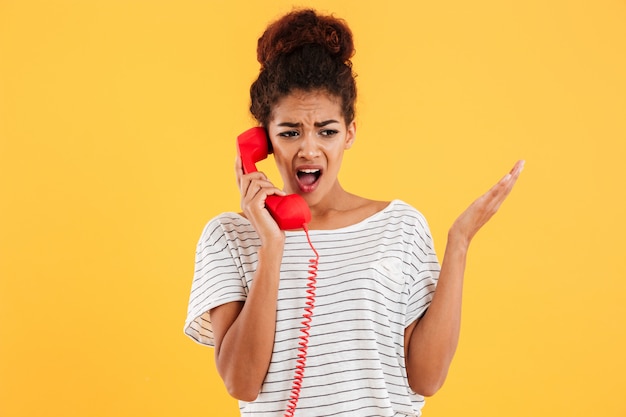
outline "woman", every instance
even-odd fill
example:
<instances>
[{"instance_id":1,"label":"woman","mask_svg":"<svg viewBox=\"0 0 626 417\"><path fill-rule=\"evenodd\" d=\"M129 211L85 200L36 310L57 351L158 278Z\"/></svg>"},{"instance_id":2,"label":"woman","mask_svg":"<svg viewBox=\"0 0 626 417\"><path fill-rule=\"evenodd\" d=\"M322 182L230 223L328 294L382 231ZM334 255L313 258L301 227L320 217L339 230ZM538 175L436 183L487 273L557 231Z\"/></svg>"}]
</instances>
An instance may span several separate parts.
<instances>
[{"instance_id":1,"label":"woman","mask_svg":"<svg viewBox=\"0 0 626 417\"><path fill-rule=\"evenodd\" d=\"M468 208L450 227L444 258L440 268L426 221L418 211L402 201L375 201L347 192L337 180L344 152L354 144L356 130L354 115L356 88L350 60L354 52L351 32L344 21L309 10L298 10L284 16L266 29L258 44L259 76L251 88L251 112L266 131L285 189L277 189L262 172L244 174L239 157L235 166L243 214L224 213L209 221L198 244L195 273L185 332L197 341L215 347L215 358L218 370L230 394L240 400L241 415L278 416L297 403L297 416L420 416L425 396L431 396L442 386L455 351L459 335L463 276L468 248L474 234L491 218L512 188L524 164L518 161L513 170ZM306 290L306 276L312 254L304 231L281 231L264 206L268 195L300 194L311 209L310 237L320 256L317 278L316 300L308 343L308 353L298 398L290 404Z\"/></svg>"}]
</instances>

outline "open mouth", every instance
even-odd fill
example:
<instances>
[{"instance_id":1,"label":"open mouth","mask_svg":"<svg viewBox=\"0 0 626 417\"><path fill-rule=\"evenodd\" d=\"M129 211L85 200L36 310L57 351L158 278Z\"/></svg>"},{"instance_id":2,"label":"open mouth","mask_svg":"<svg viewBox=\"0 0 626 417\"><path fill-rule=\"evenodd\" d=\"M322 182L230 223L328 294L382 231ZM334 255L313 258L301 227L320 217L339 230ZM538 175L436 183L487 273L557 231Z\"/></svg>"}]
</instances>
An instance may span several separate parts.
<instances>
[{"instance_id":1,"label":"open mouth","mask_svg":"<svg viewBox=\"0 0 626 417\"><path fill-rule=\"evenodd\" d=\"M320 169L301 169L297 171L298 184L299 183L301 189L306 192L311 191L314 189L322 173Z\"/></svg>"}]
</instances>

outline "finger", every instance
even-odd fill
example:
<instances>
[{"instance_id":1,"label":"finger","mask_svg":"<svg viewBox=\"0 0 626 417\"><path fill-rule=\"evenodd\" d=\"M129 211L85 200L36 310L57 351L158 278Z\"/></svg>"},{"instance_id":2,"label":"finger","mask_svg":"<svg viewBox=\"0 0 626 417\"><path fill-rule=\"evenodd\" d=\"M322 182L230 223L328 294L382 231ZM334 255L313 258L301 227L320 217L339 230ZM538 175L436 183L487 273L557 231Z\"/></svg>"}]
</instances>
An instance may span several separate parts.
<instances>
[{"instance_id":1,"label":"finger","mask_svg":"<svg viewBox=\"0 0 626 417\"><path fill-rule=\"evenodd\" d=\"M249 196L249 205L263 209L266 207L265 204L267 197L273 195L278 195L283 196L285 195L284 191L274 187L264 187L256 188L254 185Z\"/></svg>"},{"instance_id":2,"label":"finger","mask_svg":"<svg viewBox=\"0 0 626 417\"><path fill-rule=\"evenodd\" d=\"M519 176L523 170L525 165L525 160L518 160L511 171L511 174L515 177L519 177Z\"/></svg>"},{"instance_id":3,"label":"finger","mask_svg":"<svg viewBox=\"0 0 626 417\"><path fill-rule=\"evenodd\" d=\"M252 181L248 189L248 193L251 198L255 198L259 193L263 193L265 197L269 195L278 195L283 196L287 194L284 191L274 186L271 182L267 181L260 180L258 181Z\"/></svg>"},{"instance_id":4,"label":"finger","mask_svg":"<svg viewBox=\"0 0 626 417\"><path fill-rule=\"evenodd\" d=\"M518 160L510 172L510 176L507 180L507 185L504 197L508 196L519 177L524 168L525 162L524 160Z\"/></svg>"},{"instance_id":5,"label":"finger","mask_svg":"<svg viewBox=\"0 0 626 417\"><path fill-rule=\"evenodd\" d=\"M249 186L251 181L268 181L266 176L261 172L255 172L248 174L246 174L242 172L240 178L241 185L240 189L242 190L242 193L246 193L245 192Z\"/></svg>"},{"instance_id":6,"label":"finger","mask_svg":"<svg viewBox=\"0 0 626 417\"><path fill-rule=\"evenodd\" d=\"M269 195L274 195L274 194L282 196L287 195L284 191L274 186L267 178L264 174L260 173L254 173L249 176L244 176L244 185L245 189L242 193L242 198L254 198L260 191L264 192L266 196Z\"/></svg>"},{"instance_id":7,"label":"finger","mask_svg":"<svg viewBox=\"0 0 626 417\"><path fill-rule=\"evenodd\" d=\"M521 173L523 169L525 164L525 160L520 160L515 163L515 164L509 173L504 176L502 180L506 181L515 180L518 178Z\"/></svg>"},{"instance_id":8,"label":"finger","mask_svg":"<svg viewBox=\"0 0 626 417\"><path fill-rule=\"evenodd\" d=\"M524 167L525 161L519 159L513 167L510 172L505 175L492 189L502 188L506 196L510 192L522 171Z\"/></svg>"},{"instance_id":9,"label":"finger","mask_svg":"<svg viewBox=\"0 0 626 417\"><path fill-rule=\"evenodd\" d=\"M234 166L237 184L240 190L241 190L242 177L243 173L242 165L241 160L238 154L237 154L235 158L235 162Z\"/></svg>"},{"instance_id":10,"label":"finger","mask_svg":"<svg viewBox=\"0 0 626 417\"><path fill-rule=\"evenodd\" d=\"M283 191L274 187L258 187L258 184L251 185L249 194L242 200L242 209L250 219L257 219L266 218L267 220L269 214L267 210L266 203L268 196L273 195L286 195Z\"/></svg>"},{"instance_id":11,"label":"finger","mask_svg":"<svg viewBox=\"0 0 626 417\"><path fill-rule=\"evenodd\" d=\"M491 212L495 213L510 193L513 186L513 182L509 181L505 181L497 184L488 194L488 200L487 207Z\"/></svg>"},{"instance_id":12,"label":"finger","mask_svg":"<svg viewBox=\"0 0 626 417\"><path fill-rule=\"evenodd\" d=\"M244 199L251 196L255 195L258 191L258 190L264 186L269 187L273 185L262 178L251 178L250 176L244 175L242 178L241 194ZM265 184L262 183L265 182Z\"/></svg>"},{"instance_id":13,"label":"finger","mask_svg":"<svg viewBox=\"0 0 626 417\"><path fill-rule=\"evenodd\" d=\"M486 195L489 200L490 200L488 204L494 212L498 210L500 206L512 190L516 182L524 167L525 161L519 159L509 173L505 175L502 179L491 188Z\"/></svg>"},{"instance_id":14,"label":"finger","mask_svg":"<svg viewBox=\"0 0 626 417\"><path fill-rule=\"evenodd\" d=\"M269 189L268 195L275 195L282 196L286 196L287 194L284 190L274 187L270 190Z\"/></svg>"},{"instance_id":15,"label":"finger","mask_svg":"<svg viewBox=\"0 0 626 417\"><path fill-rule=\"evenodd\" d=\"M243 170L241 159L238 153L235 158L235 169L236 173L238 176L243 174L244 173Z\"/></svg>"}]
</instances>

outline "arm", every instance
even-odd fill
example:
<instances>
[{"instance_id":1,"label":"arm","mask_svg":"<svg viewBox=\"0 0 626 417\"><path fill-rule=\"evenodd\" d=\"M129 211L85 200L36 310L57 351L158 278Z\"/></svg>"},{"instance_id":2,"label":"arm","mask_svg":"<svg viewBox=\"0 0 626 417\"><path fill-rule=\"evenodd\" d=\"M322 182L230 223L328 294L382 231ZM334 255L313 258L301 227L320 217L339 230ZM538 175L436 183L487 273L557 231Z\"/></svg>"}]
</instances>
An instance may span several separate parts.
<instances>
[{"instance_id":1,"label":"arm","mask_svg":"<svg viewBox=\"0 0 626 417\"><path fill-rule=\"evenodd\" d=\"M406 365L409 384L414 391L426 396L432 395L441 388L445 380L459 340L463 281L468 249L472 239L481 227L493 216L512 189L523 168L523 161L518 161L512 170L486 193L471 204L457 219L449 230L447 243L436 290L430 305L424 316L407 327L405 331L405 349Z\"/></svg>"},{"instance_id":2,"label":"arm","mask_svg":"<svg viewBox=\"0 0 626 417\"><path fill-rule=\"evenodd\" d=\"M245 215L250 221L260 237L261 245L258 254L258 264L246 302L229 303L212 309L210 313L215 337L215 358L218 371L223 380L230 395L240 400L251 401L257 397L268 370L273 348L276 318L276 309L281 261L284 247L285 235L278 227L265 208L264 204L266 196L274 194L285 195L282 191L274 187L261 172L243 175L240 159L237 158L236 167L237 179L242 197L241 204Z\"/></svg>"}]
</instances>

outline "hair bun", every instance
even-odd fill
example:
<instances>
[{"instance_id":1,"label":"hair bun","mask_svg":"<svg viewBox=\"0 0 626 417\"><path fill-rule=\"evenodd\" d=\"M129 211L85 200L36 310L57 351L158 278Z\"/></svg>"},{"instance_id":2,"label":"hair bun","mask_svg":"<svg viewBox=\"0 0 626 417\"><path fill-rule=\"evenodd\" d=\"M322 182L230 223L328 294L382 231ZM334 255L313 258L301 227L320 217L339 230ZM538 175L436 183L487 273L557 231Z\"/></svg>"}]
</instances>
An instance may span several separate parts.
<instances>
[{"instance_id":1,"label":"hair bun","mask_svg":"<svg viewBox=\"0 0 626 417\"><path fill-rule=\"evenodd\" d=\"M262 67L266 67L280 55L287 54L305 45L315 44L323 46L333 58L347 63L354 54L354 45L351 31L343 20L330 16L318 15L313 9L295 10L284 16L279 20L269 25L265 32L258 41L257 52L257 59Z\"/></svg>"}]
</instances>

